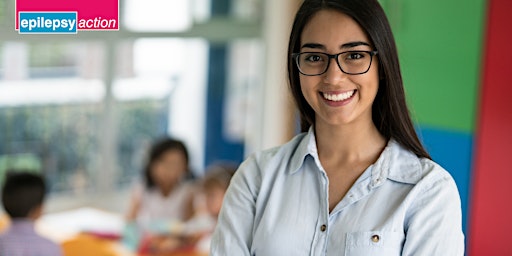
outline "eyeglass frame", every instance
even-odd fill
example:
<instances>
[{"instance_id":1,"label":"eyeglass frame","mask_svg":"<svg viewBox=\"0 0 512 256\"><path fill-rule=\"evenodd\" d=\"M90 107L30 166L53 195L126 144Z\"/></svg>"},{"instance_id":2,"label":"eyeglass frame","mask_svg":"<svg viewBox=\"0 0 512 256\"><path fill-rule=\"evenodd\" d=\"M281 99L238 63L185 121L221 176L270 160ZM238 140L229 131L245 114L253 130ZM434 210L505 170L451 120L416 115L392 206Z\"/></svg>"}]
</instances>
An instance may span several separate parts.
<instances>
[{"instance_id":1,"label":"eyeglass frame","mask_svg":"<svg viewBox=\"0 0 512 256\"><path fill-rule=\"evenodd\" d=\"M331 62L331 59L335 59L336 63L341 71L346 74L351 75L359 75L367 73L371 67L372 62L373 60L373 56L377 55L379 51L375 50L374 51L360 50L352 50L350 51L346 51L335 54L331 54L323 52L305 52L293 53L292 56L296 65L297 69L302 75L309 76L317 76L325 74L328 70ZM360 52L364 52L369 54L370 56L370 62L367 69L363 72L357 73L349 73L343 70L343 69L338 59L339 55L346 53L357 53ZM311 74L306 74L302 72L299 64L299 60L298 58L301 54L305 54L306 53L318 53L326 55L328 58L327 65L324 71L318 74L310 75Z\"/></svg>"}]
</instances>

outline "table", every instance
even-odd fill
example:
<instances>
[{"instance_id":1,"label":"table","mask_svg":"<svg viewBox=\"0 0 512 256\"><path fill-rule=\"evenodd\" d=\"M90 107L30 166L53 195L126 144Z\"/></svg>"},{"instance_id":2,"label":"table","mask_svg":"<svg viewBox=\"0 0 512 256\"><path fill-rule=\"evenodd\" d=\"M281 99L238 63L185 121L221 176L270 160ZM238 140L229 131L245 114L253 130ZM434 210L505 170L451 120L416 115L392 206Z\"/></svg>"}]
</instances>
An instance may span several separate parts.
<instances>
[{"instance_id":1,"label":"table","mask_svg":"<svg viewBox=\"0 0 512 256\"><path fill-rule=\"evenodd\" d=\"M122 215L89 207L84 207L76 209L57 213L46 214L39 219L36 223L36 231L45 236L62 245L64 256L89 256L93 255L104 256L134 256L138 255L143 256L207 256L208 253L196 251L192 248L177 251L170 253L155 255L141 254L137 254L135 248L131 248L126 244L125 233L126 224Z\"/></svg>"}]
</instances>

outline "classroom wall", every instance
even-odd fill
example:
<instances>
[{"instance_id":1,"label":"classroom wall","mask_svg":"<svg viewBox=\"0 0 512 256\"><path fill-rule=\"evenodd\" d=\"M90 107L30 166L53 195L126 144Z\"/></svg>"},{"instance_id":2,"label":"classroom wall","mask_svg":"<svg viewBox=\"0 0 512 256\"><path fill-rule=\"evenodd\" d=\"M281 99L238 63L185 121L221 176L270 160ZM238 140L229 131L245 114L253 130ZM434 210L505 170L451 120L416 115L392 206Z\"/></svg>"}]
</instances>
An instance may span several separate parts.
<instances>
[{"instance_id":1,"label":"classroom wall","mask_svg":"<svg viewBox=\"0 0 512 256\"><path fill-rule=\"evenodd\" d=\"M406 91L416 125L422 140L434 159L451 173L457 184L462 199L463 225L467 243L467 255L512 255L512 249L508 244L507 232L512 228L512 207L507 195L512 195L512 187L507 184L512 178L507 162L512 142L512 101L508 99L512 92L510 73L512 69L512 51L508 50L512 35L512 2L508 0L434 0L428 1L380 0L389 16L398 45Z\"/></svg>"}]
</instances>

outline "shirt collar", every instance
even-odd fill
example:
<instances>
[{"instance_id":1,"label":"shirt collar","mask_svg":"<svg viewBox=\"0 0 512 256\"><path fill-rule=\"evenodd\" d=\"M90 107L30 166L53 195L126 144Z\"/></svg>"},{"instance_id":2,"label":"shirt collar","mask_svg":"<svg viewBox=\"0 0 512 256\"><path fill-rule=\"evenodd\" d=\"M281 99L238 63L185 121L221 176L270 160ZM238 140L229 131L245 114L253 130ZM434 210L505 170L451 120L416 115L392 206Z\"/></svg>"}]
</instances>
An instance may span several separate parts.
<instances>
[{"instance_id":1,"label":"shirt collar","mask_svg":"<svg viewBox=\"0 0 512 256\"><path fill-rule=\"evenodd\" d=\"M371 178L370 187L378 187L387 179L405 183L415 184L421 179L420 168L421 163L416 155L404 148L397 142L393 139L390 139L387 145L371 169ZM292 155L290 166L290 174L293 174L299 171L304 162L307 155L310 155L314 158L318 158L317 146L313 126L311 126L307 133L302 134L303 138L299 141L295 151Z\"/></svg>"},{"instance_id":2,"label":"shirt collar","mask_svg":"<svg viewBox=\"0 0 512 256\"><path fill-rule=\"evenodd\" d=\"M33 232L35 223L33 220L26 218L12 218L11 220L10 229L23 232Z\"/></svg>"},{"instance_id":3,"label":"shirt collar","mask_svg":"<svg viewBox=\"0 0 512 256\"><path fill-rule=\"evenodd\" d=\"M386 179L390 179L398 182L414 184L418 182L421 178L420 167L421 164L419 158L414 154L400 145L400 144L393 139L390 139L386 147L381 154L372 169L370 188L381 186Z\"/></svg>"},{"instance_id":4,"label":"shirt collar","mask_svg":"<svg viewBox=\"0 0 512 256\"><path fill-rule=\"evenodd\" d=\"M303 133L303 137L300 141L295 151L292 156L290 164L290 174L293 174L297 172L303 164L307 155L310 155L317 158L317 153L316 140L314 132L313 126L311 126L307 133Z\"/></svg>"}]
</instances>

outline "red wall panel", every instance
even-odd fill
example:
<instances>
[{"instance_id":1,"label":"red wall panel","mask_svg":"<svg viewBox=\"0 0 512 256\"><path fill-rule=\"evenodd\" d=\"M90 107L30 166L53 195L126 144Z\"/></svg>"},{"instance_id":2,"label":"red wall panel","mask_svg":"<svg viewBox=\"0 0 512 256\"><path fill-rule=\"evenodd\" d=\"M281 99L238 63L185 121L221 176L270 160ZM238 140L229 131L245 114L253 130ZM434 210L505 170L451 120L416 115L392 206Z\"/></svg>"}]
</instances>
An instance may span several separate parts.
<instances>
[{"instance_id":1,"label":"red wall panel","mask_svg":"<svg viewBox=\"0 0 512 256\"><path fill-rule=\"evenodd\" d=\"M471 201L470 224L468 238L468 255L474 256L483 255L512 255L512 247L510 241L510 233L512 229L512 78L512 0L488 0L488 6L485 45L482 67L482 81L480 99L480 105L475 144L475 157L473 178L473 190Z\"/></svg>"}]
</instances>

